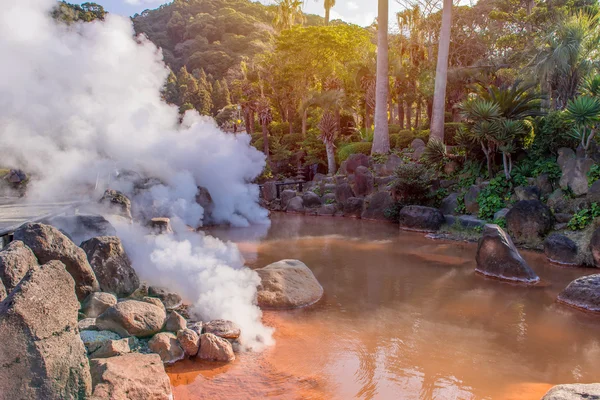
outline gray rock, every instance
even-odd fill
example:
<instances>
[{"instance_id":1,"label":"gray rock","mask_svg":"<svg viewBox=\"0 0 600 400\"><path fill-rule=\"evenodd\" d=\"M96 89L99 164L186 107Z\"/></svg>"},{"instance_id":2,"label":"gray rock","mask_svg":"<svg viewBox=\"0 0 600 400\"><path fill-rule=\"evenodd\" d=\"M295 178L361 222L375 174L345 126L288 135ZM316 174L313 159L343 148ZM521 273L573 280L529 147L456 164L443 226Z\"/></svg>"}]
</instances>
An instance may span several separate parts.
<instances>
[{"instance_id":1,"label":"gray rock","mask_svg":"<svg viewBox=\"0 0 600 400\"><path fill-rule=\"evenodd\" d=\"M185 358L185 354L178 341L176 335L167 332L163 332L155 335L148 343L149 348L152 352L157 353L165 364L172 364Z\"/></svg>"},{"instance_id":2,"label":"gray rock","mask_svg":"<svg viewBox=\"0 0 600 400\"><path fill-rule=\"evenodd\" d=\"M96 319L96 324L99 329L113 331L124 337L129 336L147 337L161 331L166 321L166 315L164 310L152 304L140 301L132 300L127 300L118 303L114 306L108 309Z\"/></svg>"},{"instance_id":3,"label":"gray rock","mask_svg":"<svg viewBox=\"0 0 600 400\"><path fill-rule=\"evenodd\" d=\"M175 309L181 306L183 302L181 297L176 293L172 292L165 288L153 286L148 287L148 296L153 297L160 299L166 309L170 310Z\"/></svg>"},{"instance_id":4,"label":"gray rock","mask_svg":"<svg viewBox=\"0 0 600 400\"><path fill-rule=\"evenodd\" d=\"M110 331L84 330L80 332L80 337L88 353L92 353L99 349L105 342L113 340L119 340L121 339L120 335Z\"/></svg>"},{"instance_id":5,"label":"gray rock","mask_svg":"<svg viewBox=\"0 0 600 400\"><path fill-rule=\"evenodd\" d=\"M202 331L205 333L211 333L219 337L226 339L236 339L240 337L241 331L240 327L232 321L217 319L219 320L213 320L203 326L204 330Z\"/></svg>"},{"instance_id":6,"label":"gray rock","mask_svg":"<svg viewBox=\"0 0 600 400\"><path fill-rule=\"evenodd\" d=\"M488 224L484 228L483 234L478 243L476 259L477 264L476 271L484 275L503 280L521 282L529 284L536 284L540 279L521 256L508 235L497 225Z\"/></svg>"},{"instance_id":7,"label":"gray rock","mask_svg":"<svg viewBox=\"0 0 600 400\"><path fill-rule=\"evenodd\" d=\"M363 166L358 166L355 171L352 186L353 191L357 197L369 196L374 190L374 178L372 173L367 167Z\"/></svg>"},{"instance_id":8,"label":"gray rock","mask_svg":"<svg viewBox=\"0 0 600 400\"><path fill-rule=\"evenodd\" d=\"M362 198L352 197L346 200L343 204L343 212L346 217L355 218L360 218L362 214L363 205L364 201Z\"/></svg>"},{"instance_id":9,"label":"gray rock","mask_svg":"<svg viewBox=\"0 0 600 400\"><path fill-rule=\"evenodd\" d=\"M328 193L324 195L321 197L322 204L332 204L336 202L336 200L335 193Z\"/></svg>"},{"instance_id":10,"label":"gray rock","mask_svg":"<svg viewBox=\"0 0 600 400\"><path fill-rule=\"evenodd\" d=\"M587 175L595 161L583 155L577 155L573 158L568 151L561 154L561 149L559 149L559 158L562 171L560 182L561 189L570 188L576 196L581 196L588 193L588 179Z\"/></svg>"},{"instance_id":11,"label":"gray rock","mask_svg":"<svg viewBox=\"0 0 600 400\"><path fill-rule=\"evenodd\" d=\"M575 242L563 235L555 233L548 236L544 242L544 252L546 256L550 261L558 264L571 265L577 265L577 260L578 248Z\"/></svg>"},{"instance_id":12,"label":"gray rock","mask_svg":"<svg viewBox=\"0 0 600 400\"><path fill-rule=\"evenodd\" d=\"M16 240L11 242L0 251L0 281L3 283L7 293L13 290L31 268L38 265L38 261L33 252L21 241Z\"/></svg>"},{"instance_id":13,"label":"gray rock","mask_svg":"<svg viewBox=\"0 0 600 400\"><path fill-rule=\"evenodd\" d=\"M177 339L186 356L191 357L196 356L199 350L200 342L200 335L193 330L185 328L177 332Z\"/></svg>"},{"instance_id":14,"label":"gray rock","mask_svg":"<svg viewBox=\"0 0 600 400\"><path fill-rule=\"evenodd\" d=\"M90 358L107 358L111 357L120 356L124 354L130 353L131 351L128 339L120 339L118 340L110 340L106 341L95 351L90 355Z\"/></svg>"},{"instance_id":15,"label":"gray rock","mask_svg":"<svg viewBox=\"0 0 600 400\"><path fill-rule=\"evenodd\" d=\"M539 189L535 186L520 186L515 188L515 194L517 201L530 200L539 200L541 194Z\"/></svg>"},{"instance_id":16,"label":"gray rock","mask_svg":"<svg viewBox=\"0 0 600 400\"><path fill-rule=\"evenodd\" d=\"M207 188L198 185L197 191L196 198L195 196L196 203L200 205L204 209L204 213L205 217L209 217L214 207L214 203L211 195Z\"/></svg>"},{"instance_id":17,"label":"gray rock","mask_svg":"<svg viewBox=\"0 0 600 400\"><path fill-rule=\"evenodd\" d=\"M115 236L104 236L102 237L96 237L82 243L81 247L85 252L92 268L99 282L102 291L116 294L119 297L126 297L133 293L140 285L139 279L135 271L132 267L129 259L119 238Z\"/></svg>"},{"instance_id":18,"label":"gray rock","mask_svg":"<svg viewBox=\"0 0 600 400\"><path fill-rule=\"evenodd\" d=\"M554 386L544 396L541 400L595 400L600 399L600 383L595 383L591 384L566 384Z\"/></svg>"},{"instance_id":19,"label":"gray rock","mask_svg":"<svg viewBox=\"0 0 600 400\"><path fill-rule=\"evenodd\" d=\"M398 167L404 163L402 159L398 156L394 154L390 154L387 159L385 163L385 175L390 176L388 175L393 175Z\"/></svg>"},{"instance_id":20,"label":"gray rock","mask_svg":"<svg viewBox=\"0 0 600 400\"><path fill-rule=\"evenodd\" d=\"M499 220L505 218L506 218L506 216L510 210L507 208L503 208L495 213L494 216L494 220Z\"/></svg>"},{"instance_id":21,"label":"gray rock","mask_svg":"<svg viewBox=\"0 0 600 400\"><path fill-rule=\"evenodd\" d=\"M4 300L8 294L6 289L4 285L0 279L0 302Z\"/></svg>"},{"instance_id":22,"label":"gray rock","mask_svg":"<svg viewBox=\"0 0 600 400\"><path fill-rule=\"evenodd\" d=\"M188 329L190 329L195 332L200 336L203 332L203 322L199 321L195 321L197 322L189 322L187 326Z\"/></svg>"},{"instance_id":23,"label":"gray rock","mask_svg":"<svg viewBox=\"0 0 600 400\"><path fill-rule=\"evenodd\" d=\"M486 222L475 217L470 215L461 215L456 217L456 222L462 227L471 229L474 228L482 227L486 225Z\"/></svg>"},{"instance_id":24,"label":"gray rock","mask_svg":"<svg viewBox=\"0 0 600 400\"><path fill-rule=\"evenodd\" d=\"M557 223L567 223L572 219L573 215L574 214L566 213L558 213L554 214Z\"/></svg>"},{"instance_id":25,"label":"gray rock","mask_svg":"<svg viewBox=\"0 0 600 400\"><path fill-rule=\"evenodd\" d=\"M589 248L589 249L592 254L595 266L600 269L600 228L597 228L593 233L590 241Z\"/></svg>"},{"instance_id":26,"label":"gray rock","mask_svg":"<svg viewBox=\"0 0 600 400\"><path fill-rule=\"evenodd\" d=\"M568 161L575 158L576 156L574 150L570 148L563 147L558 149L558 155L557 162L561 169L565 167Z\"/></svg>"},{"instance_id":27,"label":"gray rock","mask_svg":"<svg viewBox=\"0 0 600 400\"><path fill-rule=\"evenodd\" d=\"M109 308L117 304L117 298L113 294L102 292L96 292L89 295L85 300L82 305L82 312L89 318L96 318Z\"/></svg>"},{"instance_id":28,"label":"gray rock","mask_svg":"<svg viewBox=\"0 0 600 400\"><path fill-rule=\"evenodd\" d=\"M91 330L97 330L96 323L96 319L94 318L85 318L78 321L78 328L80 331Z\"/></svg>"},{"instance_id":29,"label":"gray rock","mask_svg":"<svg viewBox=\"0 0 600 400\"><path fill-rule=\"evenodd\" d=\"M276 183L277 182L271 181L263 184L262 189L262 198L269 202L270 202L276 199L277 196Z\"/></svg>"},{"instance_id":30,"label":"gray rock","mask_svg":"<svg viewBox=\"0 0 600 400\"><path fill-rule=\"evenodd\" d=\"M328 204L321 206L317 211L317 215L320 216L333 216L337 211L337 206L333 204Z\"/></svg>"},{"instance_id":31,"label":"gray rock","mask_svg":"<svg viewBox=\"0 0 600 400\"><path fill-rule=\"evenodd\" d=\"M544 173L539 175L539 176L535 178L535 186L537 186L542 196L547 196L553 192L553 186L548 175L549 174Z\"/></svg>"},{"instance_id":32,"label":"gray rock","mask_svg":"<svg viewBox=\"0 0 600 400\"><path fill-rule=\"evenodd\" d=\"M375 180L375 185L377 189L377 191L391 191L391 183L396 179L392 176L387 176L383 177L376 177Z\"/></svg>"},{"instance_id":33,"label":"gray rock","mask_svg":"<svg viewBox=\"0 0 600 400\"><path fill-rule=\"evenodd\" d=\"M78 335L77 322L79 304L74 291L75 282L60 261L50 261L41 266L33 267L0 305L0 342L2 346L0 353L0 382L1 392L0 397L8 399L75 399L84 398L91 394L92 384L84 345Z\"/></svg>"},{"instance_id":34,"label":"gray rock","mask_svg":"<svg viewBox=\"0 0 600 400\"><path fill-rule=\"evenodd\" d=\"M423 148L423 150L426 146L425 142L421 139L419 139L417 138L412 141L410 145L411 148L416 150L417 149Z\"/></svg>"},{"instance_id":35,"label":"gray rock","mask_svg":"<svg viewBox=\"0 0 600 400\"><path fill-rule=\"evenodd\" d=\"M393 200L391 194L388 192L379 192L369 195L365 200L363 206L363 210L361 216L362 219L373 220L387 220L386 216L386 212L393 204Z\"/></svg>"},{"instance_id":36,"label":"gray rock","mask_svg":"<svg viewBox=\"0 0 600 400\"><path fill-rule=\"evenodd\" d=\"M185 329L187 325L185 319L180 314L175 311L171 311L168 316L165 324L165 328L167 331L175 333L182 329Z\"/></svg>"},{"instance_id":37,"label":"gray rock","mask_svg":"<svg viewBox=\"0 0 600 400\"><path fill-rule=\"evenodd\" d=\"M590 203L599 202L600 202L600 180L599 180L595 182L594 182L589 189L587 195L587 199Z\"/></svg>"},{"instance_id":38,"label":"gray rock","mask_svg":"<svg viewBox=\"0 0 600 400\"><path fill-rule=\"evenodd\" d=\"M357 154L351 154L345 162L345 169L343 173L348 175L356 173L357 168L361 166L367 168L369 167L370 161L368 156L364 154L359 153Z\"/></svg>"},{"instance_id":39,"label":"gray rock","mask_svg":"<svg viewBox=\"0 0 600 400\"><path fill-rule=\"evenodd\" d=\"M506 216L507 230L517 241L529 241L533 239L544 237L552 228L554 223L554 218L550 209L544 204L538 200L526 200L515 203Z\"/></svg>"},{"instance_id":40,"label":"gray rock","mask_svg":"<svg viewBox=\"0 0 600 400\"><path fill-rule=\"evenodd\" d=\"M48 220L48 224L53 226L64 232L76 243L80 243L93 237L102 236L116 236L116 231L112 224L101 215L87 214L76 214L78 215L57 216Z\"/></svg>"},{"instance_id":41,"label":"gray rock","mask_svg":"<svg viewBox=\"0 0 600 400\"><path fill-rule=\"evenodd\" d=\"M296 191L288 189L284 190L280 193L281 203L282 207L285 209L292 198L296 197Z\"/></svg>"},{"instance_id":42,"label":"gray rock","mask_svg":"<svg viewBox=\"0 0 600 400\"><path fill-rule=\"evenodd\" d=\"M345 182L347 183L342 183L337 185L335 191L335 197L337 202L341 204L343 204L349 199L355 196L354 192L352 188L349 183Z\"/></svg>"},{"instance_id":43,"label":"gray rock","mask_svg":"<svg viewBox=\"0 0 600 400\"><path fill-rule=\"evenodd\" d=\"M457 193L451 193L441 201L440 211L445 215L455 215L456 213L456 209L458 206L458 200L459 194Z\"/></svg>"},{"instance_id":44,"label":"gray rock","mask_svg":"<svg viewBox=\"0 0 600 400\"><path fill-rule=\"evenodd\" d=\"M302 198L303 202L303 206L307 208L315 208L321 206L321 199L318 195L313 192L309 191L303 193Z\"/></svg>"},{"instance_id":45,"label":"gray rock","mask_svg":"<svg viewBox=\"0 0 600 400\"><path fill-rule=\"evenodd\" d=\"M288 212L297 213L303 213L304 211L304 207L303 198L299 196L296 196L289 201L287 205L286 211Z\"/></svg>"},{"instance_id":46,"label":"gray rock","mask_svg":"<svg viewBox=\"0 0 600 400\"><path fill-rule=\"evenodd\" d=\"M132 221L131 202L129 198L122 193L118 191L110 189L107 189L102 197L99 201L100 204L103 205L106 211L111 213L125 218Z\"/></svg>"},{"instance_id":47,"label":"gray rock","mask_svg":"<svg viewBox=\"0 0 600 400\"><path fill-rule=\"evenodd\" d=\"M477 201L478 196L481 191L480 187L476 185L472 185L467 191L464 196L464 202L466 211L470 214L477 215L479 211L479 205Z\"/></svg>"},{"instance_id":48,"label":"gray rock","mask_svg":"<svg viewBox=\"0 0 600 400\"><path fill-rule=\"evenodd\" d=\"M558 300L564 303L574 307L589 311L600 312L600 274L595 274L581 277L570 283L558 296Z\"/></svg>"},{"instance_id":49,"label":"gray rock","mask_svg":"<svg viewBox=\"0 0 600 400\"><path fill-rule=\"evenodd\" d=\"M566 212L568 208L568 201L565 196L564 192L560 189L556 189L555 191L550 194L547 200L547 204L555 213L559 213Z\"/></svg>"},{"instance_id":50,"label":"gray rock","mask_svg":"<svg viewBox=\"0 0 600 400\"><path fill-rule=\"evenodd\" d=\"M235 360L235 355L231 343L226 340L209 333L206 333L200 336L200 349L197 356L200 360L214 361L229 362Z\"/></svg>"},{"instance_id":51,"label":"gray rock","mask_svg":"<svg viewBox=\"0 0 600 400\"><path fill-rule=\"evenodd\" d=\"M174 232L171 226L169 218L161 217L155 217L150 220L147 225L150 230L154 233L159 235L162 234L169 234Z\"/></svg>"},{"instance_id":52,"label":"gray rock","mask_svg":"<svg viewBox=\"0 0 600 400\"><path fill-rule=\"evenodd\" d=\"M427 232L438 231L445 222L444 215L437 209L429 207L410 205L402 208L399 214L399 220L400 228L402 229Z\"/></svg>"}]
</instances>

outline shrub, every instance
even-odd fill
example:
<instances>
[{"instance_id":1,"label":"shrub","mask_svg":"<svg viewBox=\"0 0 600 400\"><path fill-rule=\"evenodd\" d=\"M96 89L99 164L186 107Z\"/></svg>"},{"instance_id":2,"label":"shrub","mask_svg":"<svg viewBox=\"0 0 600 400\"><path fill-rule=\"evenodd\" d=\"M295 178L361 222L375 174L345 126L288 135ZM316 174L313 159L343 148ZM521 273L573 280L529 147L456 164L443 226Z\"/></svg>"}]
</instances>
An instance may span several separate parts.
<instances>
[{"instance_id":1,"label":"shrub","mask_svg":"<svg viewBox=\"0 0 600 400\"><path fill-rule=\"evenodd\" d=\"M396 196L402 204L410 205L415 204L424 204L429 200L429 196L431 183L431 172L426 166L416 163L407 163L399 166L395 172L395 178L393 182L392 189Z\"/></svg>"},{"instance_id":2,"label":"shrub","mask_svg":"<svg viewBox=\"0 0 600 400\"><path fill-rule=\"evenodd\" d=\"M581 230L588 226L596 218L600 216L600 205L597 203L592 203L589 208L584 209L576 213L571 219L568 224L568 228L572 230Z\"/></svg>"},{"instance_id":3,"label":"shrub","mask_svg":"<svg viewBox=\"0 0 600 400\"><path fill-rule=\"evenodd\" d=\"M452 146L457 145L457 143L455 139L455 137L460 128L463 124L459 122L449 122L444 124L444 140L447 145L451 145Z\"/></svg>"},{"instance_id":4,"label":"shrub","mask_svg":"<svg viewBox=\"0 0 600 400\"><path fill-rule=\"evenodd\" d=\"M577 141L570 134L572 128L565 116L564 112L560 111L554 111L543 117L536 118L534 125L534 129L535 135L532 146L532 152L538 156L546 156L550 154L557 154L559 148L564 147L569 147L573 148L577 145Z\"/></svg>"},{"instance_id":5,"label":"shrub","mask_svg":"<svg viewBox=\"0 0 600 400\"><path fill-rule=\"evenodd\" d=\"M261 140L263 136L262 132L256 132L258 133L253 133L251 136L252 139L251 142L254 143L259 140Z\"/></svg>"},{"instance_id":6,"label":"shrub","mask_svg":"<svg viewBox=\"0 0 600 400\"><path fill-rule=\"evenodd\" d=\"M391 206L384 210L384 214L385 218L393 222L399 222L399 216L400 212L403 207L403 206L400 202L396 202L391 205Z\"/></svg>"},{"instance_id":7,"label":"shrub","mask_svg":"<svg viewBox=\"0 0 600 400\"><path fill-rule=\"evenodd\" d=\"M372 154L371 153L372 143L366 142L358 142L356 143L352 143L344 146L339 149L337 153L338 160L340 163L344 161L351 155L360 153L368 155Z\"/></svg>"},{"instance_id":8,"label":"shrub","mask_svg":"<svg viewBox=\"0 0 600 400\"><path fill-rule=\"evenodd\" d=\"M274 121L270 123L268 128L270 133L275 136L285 136L283 135L289 134L289 122L282 122Z\"/></svg>"},{"instance_id":9,"label":"shrub","mask_svg":"<svg viewBox=\"0 0 600 400\"><path fill-rule=\"evenodd\" d=\"M292 148L297 148L301 144L304 139L304 138L301 133L295 133L291 134L287 134L283 136L281 140L281 144L287 147Z\"/></svg>"},{"instance_id":10,"label":"shrub","mask_svg":"<svg viewBox=\"0 0 600 400\"><path fill-rule=\"evenodd\" d=\"M402 129L400 125L394 124L390 124L389 127L389 133L390 135L399 133Z\"/></svg>"},{"instance_id":11,"label":"shrub","mask_svg":"<svg viewBox=\"0 0 600 400\"><path fill-rule=\"evenodd\" d=\"M421 139L426 143L428 142L430 134L430 130L428 129L424 130L416 131L415 138L417 138Z\"/></svg>"},{"instance_id":12,"label":"shrub","mask_svg":"<svg viewBox=\"0 0 600 400\"><path fill-rule=\"evenodd\" d=\"M402 149L409 147L413 139L414 141L415 136L414 132L410 130L402 130L398 132L398 134L394 147Z\"/></svg>"},{"instance_id":13,"label":"shrub","mask_svg":"<svg viewBox=\"0 0 600 400\"><path fill-rule=\"evenodd\" d=\"M597 164L593 164L588 174L588 182L590 186L598 180L600 179L600 166Z\"/></svg>"},{"instance_id":14,"label":"shrub","mask_svg":"<svg viewBox=\"0 0 600 400\"><path fill-rule=\"evenodd\" d=\"M500 175L490 181L489 185L482 189L477 199L479 206L479 217L486 220L493 220L494 214L505 206L510 188L510 184L503 175Z\"/></svg>"},{"instance_id":15,"label":"shrub","mask_svg":"<svg viewBox=\"0 0 600 400\"><path fill-rule=\"evenodd\" d=\"M265 150L263 149L264 141L261 134L260 138L255 141L253 141L252 145L257 149L260 151L261 151ZM269 146L270 153L272 151L273 147L273 139L270 135L268 138Z\"/></svg>"}]
</instances>

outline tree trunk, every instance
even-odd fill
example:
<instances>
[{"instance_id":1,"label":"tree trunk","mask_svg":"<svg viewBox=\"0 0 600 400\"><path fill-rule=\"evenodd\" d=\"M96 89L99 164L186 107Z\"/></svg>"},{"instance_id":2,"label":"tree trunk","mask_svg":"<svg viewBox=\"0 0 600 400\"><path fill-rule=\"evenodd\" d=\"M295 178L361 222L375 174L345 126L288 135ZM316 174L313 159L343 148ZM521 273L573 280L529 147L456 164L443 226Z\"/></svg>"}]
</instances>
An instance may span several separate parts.
<instances>
[{"instance_id":1,"label":"tree trunk","mask_svg":"<svg viewBox=\"0 0 600 400\"><path fill-rule=\"evenodd\" d=\"M328 174L333 176L336 172L336 164L335 157L334 144L331 142L326 142L325 145L326 145L326 149L328 162Z\"/></svg>"},{"instance_id":2,"label":"tree trunk","mask_svg":"<svg viewBox=\"0 0 600 400\"><path fill-rule=\"evenodd\" d=\"M369 111L370 111L369 108L368 103L366 103L365 110L365 120L364 118L365 131L367 132L370 130L371 126L370 116Z\"/></svg>"},{"instance_id":3,"label":"tree trunk","mask_svg":"<svg viewBox=\"0 0 600 400\"><path fill-rule=\"evenodd\" d=\"M264 123L261 123L262 127L263 145L263 151L266 157L267 161L267 165L271 166L270 165L269 145L268 136L268 131L267 124L263 122Z\"/></svg>"},{"instance_id":4,"label":"tree trunk","mask_svg":"<svg viewBox=\"0 0 600 400\"><path fill-rule=\"evenodd\" d=\"M341 113L339 108L336 108L335 112L336 130L338 135L341 134Z\"/></svg>"},{"instance_id":5,"label":"tree trunk","mask_svg":"<svg viewBox=\"0 0 600 400\"><path fill-rule=\"evenodd\" d=\"M393 124L395 120L394 110L394 106L392 96L390 95L388 99L388 104L389 114L388 125L391 124Z\"/></svg>"},{"instance_id":6,"label":"tree trunk","mask_svg":"<svg viewBox=\"0 0 600 400\"><path fill-rule=\"evenodd\" d=\"M325 8L325 25L329 25L330 19L330 8Z\"/></svg>"},{"instance_id":7,"label":"tree trunk","mask_svg":"<svg viewBox=\"0 0 600 400\"><path fill-rule=\"evenodd\" d=\"M375 124L374 136L372 150L372 155L377 153L386 154L390 151L388 117L387 113L389 86L389 71L388 48L388 21L389 7L388 0L378 0L378 37L377 60L376 99L375 114L374 118Z\"/></svg>"},{"instance_id":8,"label":"tree trunk","mask_svg":"<svg viewBox=\"0 0 600 400\"><path fill-rule=\"evenodd\" d=\"M306 137L307 129L307 123L308 113L308 109L304 109L302 117L302 136L305 137Z\"/></svg>"},{"instance_id":9,"label":"tree trunk","mask_svg":"<svg viewBox=\"0 0 600 400\"><path fill-rule=\"evenodd\" d=\"M254 112L253 110L250 110L249 117L249 130L250 134L254 134L255 132Z\"/></svg>"},{"instance_id":10,"label":"tree trunk","mask_svg":"<svg viewBox=\"0 0 600 400\"><path fill-rule=\"evenodd\" d=\"M416 112L415 121L415 125L417 129L420 129L421 111L421 107L422 105L420 99L418 102L417 100Z\"/></svg>"},{"instance_id":11,"label":"tree trunk","mask_svg":"<svg viewBox=\"0 0 600 400\"><path fill-rule=\"evenodd\" d=\"M406 129L411 130L412 128L412 104L411 104L408 102L407 101L405 109L406 113Z\"/></svg>"},{"instance_id":12,"label":"tree trunk","mask_svg":"<svg viewBox=\"0 0 600 400\"><path fill-rule=\"evenodd\" d=\"M246 132L247 134L251 134L250 127L250 119L249 115L250 113L251 112L248 111L244 112L244 120L246 128Z\"/></svg>"},{"instance_id":13,"label":"tree trunk","mask_svg":"<svg viewBox=\"0 0 600 400\"><path fill-rule=\"evenodd\" d=\"M288 114L289 130L289 134L293 134L293 108L289 106L288 107Z\"/></svg>"},{"instance_id":14,"label":"tree trunk","mask_svg":"<svg viewBox=\"0 0 600 400\"><path fill-rule=\"evenodd\" d=\"M432 109L433 103L431 97L426 100L427 114L427 118L430 128L431 126L432 113Z\"/></svg>"},{"instance_id":15,"label":"tree trunk","mask_svg":"<svg viewBox=\"0 0 600 400\"><path fill-rule=\"evenodd\" d=\"M403 100L402 102L399 98L398 101L398 122L401 130L405 129L404 128L404 111Z\"/></svg>"},{"instance_id":16,"label":"tree trunk","mask_svg":"<svg viewBox=\"0 0 600 400\"><path fill-rule=\"evenodd\" d=\"M440 33L434 93L430 138L431 139L435 138L443 142L444 138L444 120L446 96L447 77L451 27L452 0L443 0L442 23Z\"/></svg>"}]
</instances>

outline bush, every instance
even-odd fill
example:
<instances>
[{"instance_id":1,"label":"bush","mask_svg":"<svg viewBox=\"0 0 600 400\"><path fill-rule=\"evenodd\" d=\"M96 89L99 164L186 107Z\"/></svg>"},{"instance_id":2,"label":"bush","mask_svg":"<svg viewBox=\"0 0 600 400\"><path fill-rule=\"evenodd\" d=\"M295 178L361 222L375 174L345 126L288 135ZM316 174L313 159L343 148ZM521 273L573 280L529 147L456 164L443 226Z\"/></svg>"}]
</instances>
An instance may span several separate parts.
<instances>
[{"instance_id":1,"label":"bush","mask_svg":"<svg viewBox=\"0 0 600 400\"><path fill-rule=\"evenodd\" d=\"M261 134L260 138L252 143L253 146L260 151L263 151L263 148L264 142ZM272 151L273 147L273 139L270 135L268 138L269 146L270 153Z\"/></svg>"},{"instance_id":2,"label":"bush","mask_svg":"<svg viewBox=\"0 0 600 400\"><path fill-rule=\"evenodd\" d=\"M568 228L572 230L581 230L588 226L596 218L600 216L600 205L597 203L592 203L589 208L584 209L576 213L571 219L568 224Z\"/></svg>"},{"instance_id":3,"label":"bush","mask_svg":"<svg viewBox=\"0 0 600 400\"><path fill-rule=\"evenodd\" d=\"M399 166L395 172L395 179L392 186L392 189L396 197L401 203L406 205L423 204L428 203L431 183L431 173L428 168L421 164L411 162Z\"/></svg>"},{"instance_id":4,"label":"bush","mask_svg":"<svg viewBox=\"0 0 600 400\"><path fill-rule=\"evenodd\" d=\"M479 206L479 217L488 221L493 219L495 213L501 209L504 208L506 203L508 194L510 190L510 184L503 175L499 175L490 181L489 185L482 189L477 199Z\"/></svg>"},{"instance_id":5,"label":"bush","mask_svg":"<svg viewBox=\"0 0 600 400\"><path fill-rule=\"evenodd\" d=\"M304 139L304 138L301 133L295 133L291 134L288 134L284 135L281 139L281 144L289 148L294 149L300 146L300 145Z\"/></svg>"},{"instance_id":6,"label":"bush","mask_svg":"<svg viewBox=\"0 0 600 400\"><path fill-rule=\"evenodd\" d=\"M394 134L398 134L402 129L400 125L394 124L390 124L389 127L389 133L390 135Z\"/></svg>"},{"instance_id":7,"label":"bush","mask_svg":"<svg viewBox=\"0 0 600 400\"><path fill-rule=\"evenodd\" d=\"M598 180L600 179L600 166L597 164L593 164L588 174L588 180L589 186L590 186Z\"/></svg>"},{"instance_id":8,"label":"bush","mask_svg":"<svg viewBox=\"0 0 600 400\"><path fill-rule=\"evenodd\" d=\"M270 133L275 136L283 136L289 133L289 123L287 122L282 122L274 121L270 123L268 128Z\"/></svg>"},{"instance_id":9,"label":"bush","mask_svg":"<svg viewBox=\"0 0 600 400\"><path fill-rule=\"evenodd\" d=\"M258 133L253 133L251 136L252 139L251 142L254 143L259 140L261 140L263 136L262 132L256 132Z\"/></svg>"},{"instance_id":10,"label":"bush","mask_svg":"<svg viewBox=\"0 0 600 400\"><path fill-rule=\"evenodd\" d=\"M534 123L534 129L535 135L532 146L532 152L538 156L556 155L559 148L564 147L575 148L578 142L570 135L571 127L565 116L564 112L560 111L554 111L543 117L537 118Z\"/></svg>"},{"instance_id":11,"label":"bush","mask_svg":"<svg viewBox=\"0 0 600 400\"><path fill-rule=\"evenodd\" d=\"M460 128L463 124L459 122L449 122L444 124L444 140L447 145L455 146L457 143L455 139L456 134L459 130Z\"/></svg>"},{"instance_id":12,"label":"bush","mask_svg":"<svg viewBox=\"0 0 600 400\"><path fill-rule=\"evenodd\" d=\"M372 143L366 142L358 142L356 143L352 143L344 146L339 149L337 153L338 160L340 163L344 161L351 155L360 153L368 155L372 154L371 153Z\"/></svg>"},{"instance_id":13,"label":"bush","mask_svg":"<svg viewBox=\"0 0 600 400\"><path fill-rule=\"evenodd\" d=\"M429 141L430 131L431 130L428 129L424 130L416 131L415 138L421 139L426 143Z\"/></svg>"}]
</instances>

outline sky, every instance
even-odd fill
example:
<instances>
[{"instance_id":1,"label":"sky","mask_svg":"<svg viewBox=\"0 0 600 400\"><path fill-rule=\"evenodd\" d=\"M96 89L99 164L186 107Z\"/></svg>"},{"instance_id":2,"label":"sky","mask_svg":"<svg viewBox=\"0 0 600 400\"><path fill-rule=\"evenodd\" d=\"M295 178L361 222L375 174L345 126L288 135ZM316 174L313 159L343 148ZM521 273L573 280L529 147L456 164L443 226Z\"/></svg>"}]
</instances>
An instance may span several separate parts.
<instances>
[{"instance_id":1,"label":"sky","mask_svg":"<svg viewBox=\"0 0 600 400\"><path fill-rule=\"evenodd\" d=\"M345 21L363 26L369 25L373 22L377 15L377 2L373 0L338 0L336 5L331 12L331 19L341 19ZM156 8L160 5L167 2L163 0L94 0L100 4L109 12L127 16L131 16L144 10ZM304 11L308 13L324 16L323 0L305 0ZM389 0L391 21L396 19L392 16L402 8L395 0ZM274 0L259 0L265 4L272 4Z\"/></svg>"}]
</instances>

